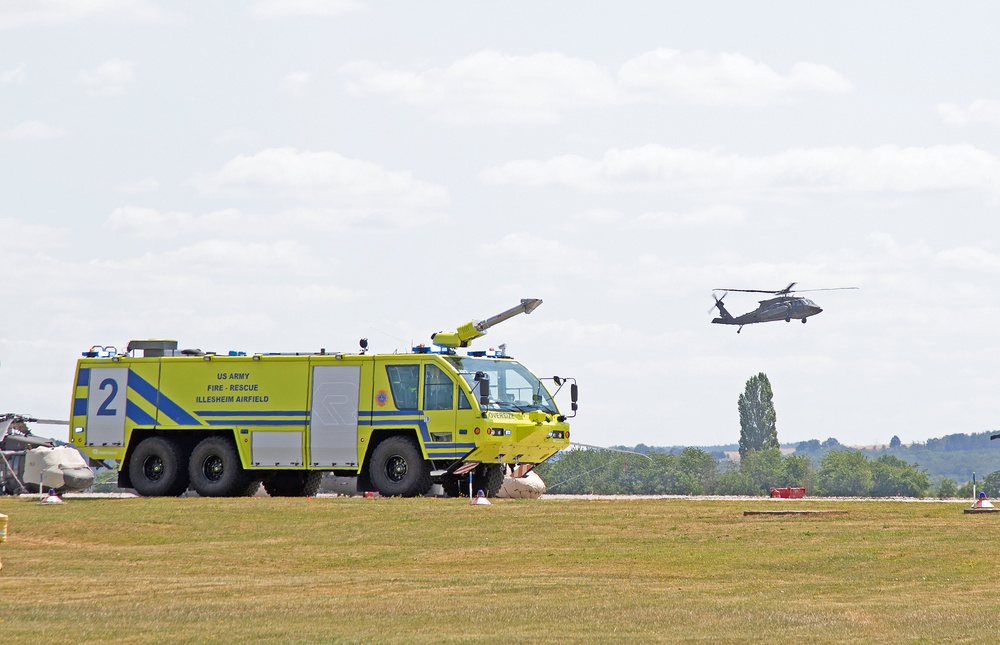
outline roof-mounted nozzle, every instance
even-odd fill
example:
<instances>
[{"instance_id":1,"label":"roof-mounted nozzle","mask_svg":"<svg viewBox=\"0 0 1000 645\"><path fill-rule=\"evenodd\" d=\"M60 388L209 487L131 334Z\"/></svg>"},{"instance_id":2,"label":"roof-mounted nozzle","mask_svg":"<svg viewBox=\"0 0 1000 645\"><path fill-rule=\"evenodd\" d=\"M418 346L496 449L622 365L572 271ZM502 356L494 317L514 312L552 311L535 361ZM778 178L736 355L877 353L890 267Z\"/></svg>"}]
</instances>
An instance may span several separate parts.
<instances>
[{"instance_id":1,"label":"roof-mounted nozzle","mask_svg":"<svg viewBox=\"0 0 1000 645\"><path fill-rule=\"evenodd\" d=\"M455 332L439 332L432 334L431 339L436 346L452 348L457 347L467 347L471 341L484 335L487 329L522 313L529 314L533 311L542 303L542 299L522 299L520 304L501 313L484 320L474 320L459 326Z\"/></svg>"}]
</instances>

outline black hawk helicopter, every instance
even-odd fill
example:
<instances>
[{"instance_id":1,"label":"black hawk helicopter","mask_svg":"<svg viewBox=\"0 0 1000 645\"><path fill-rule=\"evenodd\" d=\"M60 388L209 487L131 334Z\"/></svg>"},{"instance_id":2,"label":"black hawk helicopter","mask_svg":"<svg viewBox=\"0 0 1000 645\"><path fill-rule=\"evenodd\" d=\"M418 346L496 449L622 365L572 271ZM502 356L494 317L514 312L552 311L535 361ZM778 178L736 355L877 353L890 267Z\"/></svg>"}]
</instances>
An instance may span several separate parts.
<instances>
[{"instance_id":1,"label":"black hawk helicopter","mask_svg":"<svg viewBox=\"0 0 1000 645\"><path fill-rule=\"evenodd\" d=\"M94 482L95 474L82 454L69 444L32 434L26 423L69 425L67 421L40 419L18 414L4 413L0 415L0 494L15 495L23 492L40 493L48 489L58 494L69 491L80 491L89 488Z\"/></svg>"},{"instance_id":2,"label":"black hawk helicopter","mask_svg":"<svg viewBox=\"0 0 1000 645\"><path fill-rule=\"evenodd\" d=\"M744 325L783 320L789 322L793 319L798 319L806 324L808 317L821 313L823 309L810 299L795 295L793 289L797 283L793 282L783 289L777 290L729 289L714 289L712 294L715 301L714 308L718 309L720 316L710 321L715 324L738 325L738 334ZM759 307L755 310L735 317L728 312L722 302L726 295L730 292L740 292L773 294L775 297L759 301ZM859 287L843 287L837 288L803 290L798 292L824 291L857 289ZM714 291L724 291L722 297L717 297Z\"/></svg>"}]
</instances>

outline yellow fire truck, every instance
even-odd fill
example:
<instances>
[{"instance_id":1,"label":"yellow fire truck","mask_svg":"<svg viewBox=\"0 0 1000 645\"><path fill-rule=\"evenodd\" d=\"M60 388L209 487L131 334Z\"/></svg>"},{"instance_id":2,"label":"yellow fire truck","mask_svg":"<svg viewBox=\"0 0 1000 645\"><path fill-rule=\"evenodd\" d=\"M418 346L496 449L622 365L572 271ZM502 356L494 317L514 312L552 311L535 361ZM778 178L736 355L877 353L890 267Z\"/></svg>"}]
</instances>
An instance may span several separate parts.
<instances>
[{"instance_id":1,"label":"yellow fire truck","mask_svg":"<svg viewBox=\"0 0 1000 645\"><path fill-rule=\"evenodd\" d=\"M254 495L261 483L271 496L311 496L317 492L323 471L358 478L358 489L388 496L421 496L437 481L450 496L465 493L469 487L494 496L502 484L507 465L537 465L569 445L569 426L553 397L569 383L571 416L576 416L578 388L574 378L540 379L502 350L456 352L500 322L535 309L542 300L530 299L496 316L432 335L432 345L415 347L410 354L367 354L367 340L361 339L361 353L225 354L178 349L176 340L134 340L122 354L113 347L93 347L78 360L71 412L71 443L93 459L119 462L119 486L133 488L144 496L176 496L192 488L201 496ZM542 381L550 381L558 388L551 394Z\"/></svg>"}]
</instances>

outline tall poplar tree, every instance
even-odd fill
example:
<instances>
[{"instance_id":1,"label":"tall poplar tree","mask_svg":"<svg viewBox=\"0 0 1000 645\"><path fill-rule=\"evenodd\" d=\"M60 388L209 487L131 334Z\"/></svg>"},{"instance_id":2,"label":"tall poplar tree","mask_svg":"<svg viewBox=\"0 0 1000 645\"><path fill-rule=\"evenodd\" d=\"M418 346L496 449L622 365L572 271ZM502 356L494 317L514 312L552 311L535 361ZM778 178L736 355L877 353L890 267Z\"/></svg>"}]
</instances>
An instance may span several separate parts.
<instances>
[{"instance_id":1,"label":"tall poplar tree","mask_svg":"<svg viewBox=\"0 0 1000 645\"><path fill-rule=\"evenodd\" d=\"M747 381L744 393L739 396L738 405L741 427L739 450L742 460L748 452L779 448L776 430L776 415L773 403L773 396L770 382L765 373L761 372Z\"/></svg>"}]
</instances>

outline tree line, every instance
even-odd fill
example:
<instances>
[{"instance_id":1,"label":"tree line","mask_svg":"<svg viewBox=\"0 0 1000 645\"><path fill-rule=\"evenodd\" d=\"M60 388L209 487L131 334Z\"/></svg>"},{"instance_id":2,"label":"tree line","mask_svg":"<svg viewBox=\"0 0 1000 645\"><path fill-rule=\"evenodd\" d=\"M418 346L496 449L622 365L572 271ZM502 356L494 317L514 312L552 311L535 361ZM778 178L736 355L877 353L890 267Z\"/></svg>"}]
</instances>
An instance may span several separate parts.
<instances>
[{"instance_id":1,"label":"tree line","mask_svg":"<svg viewBox=\"0 0 1000 645\"><path fill-rule=\"evenodd\" d=\"M783 456L778 448L748 451L739 463L719 462L709 453L697 448L688 448L677 454L653 453L645 456L618 452L586 449L566 451L536 468L539 475L545 482L548 492L564 494L655 494L698 495L705 494L767 496L771 487L805 487L810 496L911 497L926 497L932 494L947 497L962 496L963 491L951 480L946 480L932 492L928 473L890 454L871 459L857 451L839 450L828 452L817 469L808 457L793 454ZM983 480L980 490L989 492L987 479L994 480L993 495L1000 493L1000 470ZM971 485L966 495L971 497Z\"/></svg>"},{"instance_id":2,"label":"tree line","mask_svg":"<svg viewBox=\"0 0 1000 645\"><path fill-rule=\"evenodd\" d=\"M972 496L972 482L959 487L953 478L943 477L932 492L929 472L897 456L902 447L897 436L891 443L892 453L884 452L870 458L865 452L846 449L835 440L804 442L800 452L811 453L818 463L805 454L782 455L778 442L772 389L768 377L762 372L749 379L737 402L741 426L738 463L717 461L714 455L698 448L686 448L681 453L645 452L641 455L601 450L574 450L562 453L536 469L550 492L569 494L664 494L768 495L772 487L805 487L809 495L865 497L926 497L931 494L944 498ZM992 497L1000 495L1000 470L985 477L978 489ZM966 448L958 436L944 438L936 448Z\"/></svg>"}]
</instances>

